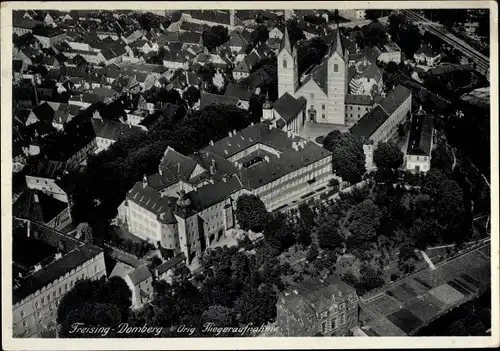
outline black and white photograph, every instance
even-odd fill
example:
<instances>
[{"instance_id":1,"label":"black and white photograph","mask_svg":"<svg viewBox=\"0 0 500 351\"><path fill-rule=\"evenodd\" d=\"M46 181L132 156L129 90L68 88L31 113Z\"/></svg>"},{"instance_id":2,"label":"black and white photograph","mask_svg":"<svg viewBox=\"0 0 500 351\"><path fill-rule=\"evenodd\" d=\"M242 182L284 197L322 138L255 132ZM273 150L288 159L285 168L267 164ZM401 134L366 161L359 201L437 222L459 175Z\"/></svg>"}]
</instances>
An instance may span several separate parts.
<instances>
[{"instance_id":1,"label":"black and white photograph","mask_svg":"<svg viewBox=\"0 0 500 351\"><path fill-rule=\"evenodd\" d=\"M105 2L102 7L91 3L26 2L2 7L2 66L2 286L9 299L3 300L5 349L36 348L66 340L65 349L142 347L183 348L175 343L186 338L198 350L217 340L226 342L219 349L235 347L248 338L267 348L266 340L302 340L309 349L325 338L328 349L355 340L376 348L381 337L432 337L427 340L480 336L484 346L498 345L498 36L497 4L492 2L442 2L386 3L331 2L312 3L151 3ZM142 339L167 339L175 340L150 345Z\"/></svg>"}]
</instances>

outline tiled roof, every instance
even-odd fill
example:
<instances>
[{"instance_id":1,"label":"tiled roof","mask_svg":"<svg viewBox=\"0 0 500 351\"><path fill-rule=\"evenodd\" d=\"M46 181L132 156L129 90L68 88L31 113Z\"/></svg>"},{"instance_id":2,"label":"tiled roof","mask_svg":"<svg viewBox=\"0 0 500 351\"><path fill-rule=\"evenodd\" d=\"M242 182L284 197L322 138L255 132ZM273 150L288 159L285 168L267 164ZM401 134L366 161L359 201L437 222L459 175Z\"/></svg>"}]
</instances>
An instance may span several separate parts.
<instances>
[{"instance_id":1,"label":"tiled roof","mask_svg":"<svg viewBox=\"0 0 500 351\"><path fill-rule=\"evenodd\" d=\"M161 175L166 179L173 179L177 180L180 179L185 180L189 179L189 178L196 166L196 162L190 158L181 154L170 147L168 147L164 154L159 166L159 170Z\"/></svg>"},{"instance_id":2,"label":"tiled roof","mask_svg":"<svg viewBox=\"0 0 500 351\"><path fill-rule=\"evenodd\" d=\"M248 127L238 132L234 135L223 139L219 141L212 146L207 146L204 150L212 152L226 159L253 145L262 144L271 147L279 152L279 157L273 154L268 154L270 162L265 161L241 170L241 180L245 188L254 189L269 183L289 173L313 163L330 155L328 151L314 143L306 142L303 147L296 150L293 149L293 142L297 143L304 139L297 136L289 137L286 132L272 127L265 123L259 123Z\"/></svg>"},{"instance_id":3,"label":"tiled roof","mask_svg":"<svg viewBox=\"0 0 500 351\"><path fill-rule=\"evenodd\" d=\"M278 100L273 103L273 108L287 124L288 123L293 120L300 112L305 106L306 102L304 99L300 101L296 99L287 92L281 96Z\"/></svg>"},{"instance_id":4,"label":"tiled roof","mask_svg":"<svg viewBox=\"0 0 500 351\"><path fill-rule=\"evenodd\" d=\"M229 25L230 23L230 17L228 12L217 11L211 10L185 10L184 13L190 14L192 18L201 20Z\"/></svg>"},{"instance_id":5,"label":"tiled roof","mask_svg":"<svg viewBox=\"0 0 500 351\"><path fill-rule=\"evenodd\" d=\"M371 96L361 95L347 94L345 98L345 104L348 105L360 105L371 106L373 103Z\"/></svg>"},{"instance_id":6,"label":"tiled roof","mask_svg":"<svg viewBox=\"0 0 500 351\"><path fill-rule=\"evenodd\" d=\"M184 21L181 25L180 28L181 30L198 33L202 33L206 30L210 29L210 26L209 26L205 24L201 24Z\"/></svg>"},{"instance_id":7,"label":"tiled roof","mask_svg":"<svg viewBox=\"0 0 500 351\"><path fill-rule=\"evenodd\" d=\"M143 265L137 268L128 274L129 277L132 283L135 286L146 280L151 278L152 280L152 276L151 273L147 267Z\"/></svg>"},{"instance_id":8,"label":"tiled roof","mask_svg":"<svg viewBox=\"0 0 500 351\"><path fill-rule=\"evenodd\" d=\"M376 106L375 108L367 113L350 128L350 133L354 135L354 137L363 142L368 140L373 134L390 116L381 106Z\"/></svg>"},{"instance_id":9,"label":"tiled roof","mask_svg":"<svg viewBox=\"0 0 500 351\"><path fill-rule=\"evenodd\" d=\"M12 209L13 213L13 216L20 218L27 219L43 223L48 223L69 206L61 201L38 190L32 189L28 189L23 192L13 205Z\"/></svg>"},{"instance_id":10,"label":"tiled roof","mask_svg":"<svg viewBox=\"0 0 500 351\"><path fill-rule=\"evenodd\" d=\"M155 214L160 222L166 224L175 224L177 221L173 213L176 205L176 199L168 196L163 196L157 191L152 188L148 185L144 186L143 182L137 182L131 190L127 194L127 199L133 202L139 206Z\"/></svg>"},{"instance_id":11,"label":"tiled roof","mask_svg":"<svg viewBox=\"0 0 500 351\"><path fill-rule=\"evenodd\" d=\"M130 125L115 121L109 121L101 120L96 118L92 118L92 124L94 128L95 133L97 137L103 138L111 140L118 141L119 139L126 138L134 134L143 132L143 129L139 127Z\"/></svg>"},{"instance_id":12,"label":"tiled roof","mask_svg":"<svg viewBox=\"0 0 500 351\"><path fill-rule=\"evenodd\" d=\"M179 41L183 43L187 43L196 44L202 43L202 35L201 33L193 32L181 32L179 35Z\"/></svg>"},{"instance_id":13,"label":"tiled roof","mask_svg":"<svg viewBox=\"0 0 500 351\"><path fill-rule=\"evenodd\" d=\"M348 295L355 295L356 293L355 289L341 280L338 276L334 275L323 281L316 279L310 279L297 283L290 284L289 293L281 296L285 301L286 306L297 313L301 314L311 309L317 313L325 312L335 301L337 303L345 301Z\"/></svg>"},{"instance_id":14,"label":"tiled roof","mask_svg":"<svg viewBox=\"0 0 500 351\"><path fill-rule=\"evenodd\" d=\"M250 101L250 99L252 95L252 89L248 86L239 84L229 83L224 94L224 96L226 96L236 98L243 101Z\"/></svg>"},{"instance_id":15,"label":"tiled roof","mask_svg":"<svg viewBox=\"0 0 500 351\"><path fill-rule=\"evenodd\" d=\"M380 106L391 116L397 108L408 98L411 97L411 91L407 88L401 85L396 86L389 94L387 94L386 98L380 102Z\"/></svg>"},{"instance_id":16,"label":"tiled roof","mask_svg":"<svg viewBox=\"0 0 500 351\"><path fill-rule=\"evenodd\" d=\"M65 251L62 257L45 265L39 270L24 278L20 286L13 289L13 294L12 296L14 304L18 302L58 279L84 263L102 253L102 249L96 246L87 244L72 238L58 231L41 224L32 221L30 225L31 237L34 231L39 232L39 240L56 248L60 241L65 243ZM14 229L13 238L26 237L26 224L21 224L19 220L14 219Z\"/></svg>"},{"instance_id":17,"label":"tiled roof","mask_svg":"<svg viewBox=\"0 0 500 351\"><path fill-rule=\"evenodd\" d=\"M413 116L411 126L408 143L407 154L415 155L419 155L430 156L431 154L432 137L434 128L433 123L433 116L429 115L420 115L418 114Z\"/></svg>"},{"instance_id":18,"label":"tiled roof","mask_svg":"<svg viewBox=\"0 0 500 351\"><path fill-rule=\"evenodd\" d=\"M235 97L228 96L203 92L201 92L200 103L200 107L198 108L202 109L207 106L214 104L216 105L223 104L227 105L236 106L238 105L239 99Z\"/></svg>"},{"instance_id":19,"label":"tiled roof","mask_svg":"<svg viewBox=\"0 0 500 351\"><path fill-rule=\"evenodd\" d=\"M428 45L423 45L416 51L414 55L424 55L427 57L435 57L439 55L440 54L439 51L432 47Z\"/></svg>"},{"instance_id":20,"label":"tiled roof","mask_svg":"<svg viewBox=\"0 0 500 351\"><path fill-rule=\"evenodd\" d=\"M163 263L156 267L156 270L158 273L160 275L164 273L170 269L185 261L186 258L183 252L175 257Z\"/></svg>"},{"instance_id":21,"label":"tiled roof","mask_svg":"<svg viewBox=\"0 0 500 351\"><path fill-rule=\"evenodd\" d=\"M234 46L239 47L244 47L247 43L247 42L237 31L234 31L230 33L230 38L224 45L228 47Z\"/></svg>"},{"instance_id":22,"label":"tiled roof","mask_svg":"<svg viewBox=\"0 0 500 351\"><path fill-rule=\"evenodd\" d=\"M243 61L238 62L235 67L233 71L238 72L250 73L250 68L246 60L241 60Z\"/></svg>"}]
</instances>

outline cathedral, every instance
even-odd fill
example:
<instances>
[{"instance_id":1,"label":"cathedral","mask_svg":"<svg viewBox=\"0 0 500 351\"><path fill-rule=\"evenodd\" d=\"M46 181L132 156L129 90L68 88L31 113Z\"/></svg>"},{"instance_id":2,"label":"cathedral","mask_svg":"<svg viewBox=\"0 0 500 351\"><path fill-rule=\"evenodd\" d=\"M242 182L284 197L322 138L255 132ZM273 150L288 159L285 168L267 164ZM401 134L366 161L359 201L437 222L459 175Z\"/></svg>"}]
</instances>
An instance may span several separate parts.
<instances>
[{"instance_id":1,"label":"cathedral","mask_svg":"<svg viewBox=\"0 0 500 351\"><path fill-rule=\"evenodd\" d=\"M263 107L263 120L272 121L277 128L291 130L298 134L306 122L334 125L352 125L373 107L374 101L382 87L382 73L373 60L366 60L367 55L356 47L345 48L339 29L335 31L327 53L320 63L311 67L300 77L298 73L297 46L291 44L288 31L286 27L277 57L278 75L278 100L273 103L267 100Z\"/></svg>"}]
</instances>

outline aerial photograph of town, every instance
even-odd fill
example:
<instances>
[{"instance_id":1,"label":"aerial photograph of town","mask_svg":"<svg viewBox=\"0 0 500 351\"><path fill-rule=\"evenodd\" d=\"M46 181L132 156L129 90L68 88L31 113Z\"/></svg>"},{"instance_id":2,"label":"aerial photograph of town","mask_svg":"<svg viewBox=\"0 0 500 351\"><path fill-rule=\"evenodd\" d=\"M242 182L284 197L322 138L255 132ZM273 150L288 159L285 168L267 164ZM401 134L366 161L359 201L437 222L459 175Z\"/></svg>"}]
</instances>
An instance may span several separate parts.
<instances>
[{"instance_id":1,"label":"aerial photograph of town","mask_svg":"<svg viewBox=\"0 0 500 351\"><path fill-rule=\"evenodd\" d=\"M12 233L1 234L12 236L11 334L12 338L106 338L484 336L492 336L490 178L490 9L335 9L332 1L330 9L92 10L12 10Z\"/></svg>"}]
</instances>

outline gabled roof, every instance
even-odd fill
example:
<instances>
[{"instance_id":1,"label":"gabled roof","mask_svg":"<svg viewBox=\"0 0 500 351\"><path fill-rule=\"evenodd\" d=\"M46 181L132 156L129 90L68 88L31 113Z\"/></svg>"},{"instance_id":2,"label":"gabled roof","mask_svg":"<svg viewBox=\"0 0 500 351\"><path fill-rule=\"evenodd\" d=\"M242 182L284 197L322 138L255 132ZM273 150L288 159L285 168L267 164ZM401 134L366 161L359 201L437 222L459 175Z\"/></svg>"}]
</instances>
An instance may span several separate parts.
<instances>
[{"instance_id":1,"label":"gabled roof","mask_svg":"<svg viewBox=\"0 0 500 351\"><path fill-rule=\"evenodd\" d=\"M186 260L184 253L181 253L175 257L167 261L166 261L158 266L156 268L157 273L160 275L180 264Z\"/></svg>"},{"instance_id":2,"label":"gabled roof","mask_svg":"<svg viewBox=\"0 0 500 351\"><path fill-rule=\"evenodd\" d=\"M170 147L167 147L159 166L159 171L162 176L167 179L185 180L189 179L189 178L196 166L196 162L190 158L181 154Z\"/></svg>"},{"instance_id":3,"label":"gabled roof","mask_svg":"<svg viewBox=\"0 0 500 351\"><path fill-rule=\"evenodd\" d=\"M407 154L411 155L415 155L430 156L431 152L432 140L434 127L433 122L433 115L425 115L415 114L412 118L411 128L408 141Z\"/></svg>"},{"instance_id":4,"label":"gabled roof","mask_svg":"<svg viewBox=\"0 0 500 351\"><path fill-rule=\"evenodd\" d=\"M278 100L273 103L273 108L286 123L288 123L298 116L301 110L305 107L306 101L304 98L300 99L296 99L287 92L281 96Z\"/></svg>"},{"instance_id":5,"label":"gabled roof","mask_svg":"<svg viewBox=\"0 0 500 351\"><path fill-rule=\"evenodd\" d=\"M200 100L200 104L199 108L202 109L207 106L212 105L219 105L221 104L233 106L237 106L239 101L241 101L239 99L235 97L216 94L207 93L205 92L201 92Z\"/></svg>"},{"instance_id":6,"label":"gabled roof","mask_svg":"<svg viewBox=\"0 0 500 351\"><path fill-rule=\"evenodd\" d=\"M160 222L166 224L175 224L177 221L173 213L175 209L176 199L171 197L163 196L156 190L142 182L137 182L131 190L126 195L128 200L133 202L139 206L155 214Z\"/></svg>"},{"instance_id":7,"label":"gabled roof","mask_svg":"<svg viewBox=\"0 0 500 351\"><path fill-rule=\"evenodd\" d=\"M354 137L362 142L366 142L375 132L390 116L381 106L376 106L375 108L367 113L360 119L350 128L350 132Z\"/></svg>"},{"instance_id":8,"label":"gabled roof","mask_svg":"<svg viewBox=\"0 0 500 351\"><path fill-rule=\"evenodd\" d=\"M252 90L249 86L245 85L237 84L233 83L229 83L224 94L224 96L226 96L236 98L243 101L249 101L252 95Z\"/></svg>"},{"instance_id":9,"label":"gabled roof","mask_svg":"<svg viewBox=\"0 0 500 351\"><path fill-rule=\"evenodd\" d=\"M133 285L136 286L140 284L142 282L148 279L152 279L152 277L151 273L148 268L144 265L137 268L128 274L129 277Z\"/></svg>"},{"instance_id":10,"label":"gabled roof","mask_svg":"<svg viewBox=\"0 0 500 351\"><path fill-rule=\"evenodd\" d=\"M239 47L244 47L247 43L247 41L236 31L232 31L229 39L224 45L228 47L234 46Z\"/></svg>"},{"instance_id":11,"label":"gabled roof","mask_svg":"<svg viewBox=\"0 0 500 351\"><path fill-rule=\"evenodd\" d=\"M26 189L14 203L12 209L14 216L20 218L27 219L43 223L48 223L69 206L65 203L36 189Z\"/></svg>"},{"instance_id":12,"label":"gabled roof","mask_svg":"<svg viewBox=\"0 0 500 351\"><path fill-rule=\"evenodd\" d=\"M108 121L95 118L92 118L92 123L96 136L102 138L117 141L120 139L126 138L134 134L141 133L143 132L143 129L139 127L130 125L115 121Z\"/></svg>"},{"instance_id":13,"label":"gabled roof","mask_svg":"<svg viewBox=\"0 0 500 351\"><path fill-rule=\"evenodd\" d=\"M438 50L437 50L431 46L426 44L426 45L421 46L415 53L414 55L421 55L421 54L427 57L435 57L439 55L440 54Z\"/></svg>"},{"instance_id":14,"label":"gabled roof","mask_svg":"<svg viewBox=\"0 0 500 351\"><path fill-rule=\"evenodd\" d=\"M380 102L380 106L391 116L397 108L409 97L411 97L411 91L407 88L402 85L399 85L393 89L389 94L387 94L386 98Z\"/></svg>"}]
</instances>

